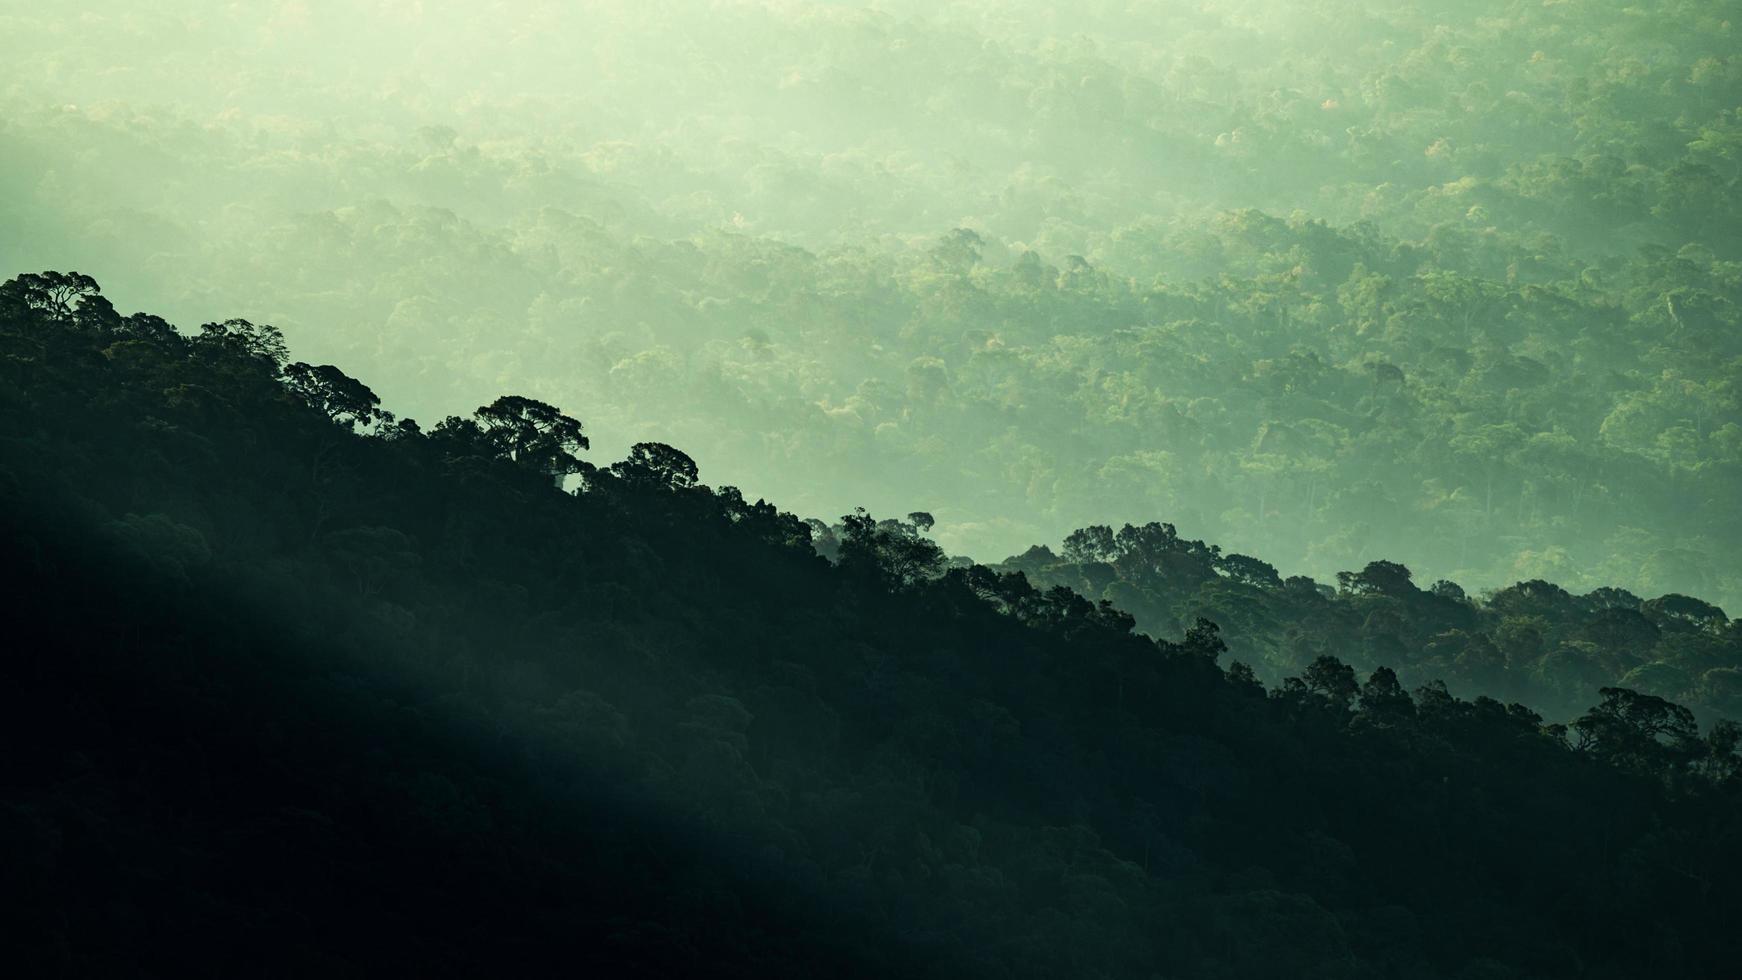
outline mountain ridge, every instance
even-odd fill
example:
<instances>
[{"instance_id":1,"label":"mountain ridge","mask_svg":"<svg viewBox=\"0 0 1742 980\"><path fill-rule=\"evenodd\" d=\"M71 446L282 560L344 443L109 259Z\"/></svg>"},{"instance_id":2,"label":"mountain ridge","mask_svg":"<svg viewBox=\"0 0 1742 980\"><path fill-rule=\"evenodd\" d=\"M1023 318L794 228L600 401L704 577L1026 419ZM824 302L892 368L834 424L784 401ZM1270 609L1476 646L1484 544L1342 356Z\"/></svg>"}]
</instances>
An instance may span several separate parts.
<instances>
[{"instance_id":1,"label":"mountain ridge","mask_svg":"<svg viewBox=\"0 0 1742 980\"><path fill-rule=\"evenodd\" d=\"M477 922L506 923L540 957L566 921L525 863L492 862L499 848L559 843L580 862L604 841L562 829L563 766L586 761L706 844L668 889L638 885L633 861L606 876L632 898L628 940L581 932L626 972L663 969L687 947L691 970L759 962L801 973L834 956L875 973L900 959L983 976L1337 976L1630 976L1651 968L1718 977L1737 951L1718 883L1739 864L1736 726L1699 732L1684 708L1616 687L1569 727L1484 696L1466 702L1431 684L1410 695L1387 668L1365 679L1330 655L1272 691L1231 665L1216 626L1199 622L1178 641L1143 638L1116 607L982 566L952 569L922 534L926 514L888 522L849 514L832 564L814 552L811 527L769 505L701 486L680 452L652 444L608 468L578 458L584 432L542 402L505 400L429 429L387 416L360 382L294 363L274 329L225 320L188 339L151 316L120 317L85 280L21 277L0 289L5 475L9 550L46 584L12 611L31 631L7 714L23 751L4 770L8 813L36 876L59 897L36 934L50 963L93 974L130 957L157 967L218 962L126 923L203 911L267 942L297 934L292 961L359 973L397 956L392 936L453 952L455 971L506 955L491 936L408 915L384 933L279 930L277 924L345 919L333 877L290 872L333 853L332 840L374 842L319 778L337 757L385 833L403 825L453 856L408 876L398 851L350 850L391 908L415 909L422 881L464 917L491 908L489 895L520 895ZM199 746L225 730L200 711L145 712L150 724L125 726L153 696L210 708L244 681L270 688L290 675L295 702L227 722L271 749L218 769ZM81 541L96 541L90 565L180 598L160 630L143 611L82 607L94 592L53 571ZM228 863L136 855L107 898L84 891L98 854L124 857L203 815L231 848ZM344 705L361 729L302 753L273 730L319 735L322 719ZM279 801L265 829L213 803L258 792ZM465 758L419 748L420 731L458 721ZM247 651L254 636L295 642L286 673ZM582 479L578 496L552 487L559 471ZM732 908L718 929L689 919Z\"/></svg>"}]
</instances>

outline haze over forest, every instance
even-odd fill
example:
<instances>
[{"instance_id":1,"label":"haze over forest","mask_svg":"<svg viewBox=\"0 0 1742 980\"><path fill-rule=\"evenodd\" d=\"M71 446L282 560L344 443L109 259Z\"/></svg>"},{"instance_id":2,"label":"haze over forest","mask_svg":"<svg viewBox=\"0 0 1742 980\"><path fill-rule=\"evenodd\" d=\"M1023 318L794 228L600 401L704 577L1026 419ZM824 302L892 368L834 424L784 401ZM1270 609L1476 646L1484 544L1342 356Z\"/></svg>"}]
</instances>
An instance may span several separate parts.
<instances>
[{"instance_id":1,"label":"haze over forest","mask_svg":"<svg viewBox=\"0 0 1742 980\"><path fill-rule=\"evenodd\" d=\"M300 357L358 373L399 411L431 422L517 390L587 421L601 462L647 439L684 447L709 477L807 516L929 509L945 549L991 562L1090 524L1157 521L1323 581L1381 557L1476 590L1533 578L1742 603L1742 414L1739 410L1742 94L1733 3L924 3L918 2L256 3L0 2L0 269L77 269L97 277L117 304L192 324L232 316L279 325Z\"/></svg>"},{"instance_id":2,"label":"haze over forest","mask_svg":"<svg viewBox=\"0 0 1742 980\"><path fill-rule=\"evenodd\" d=\"M1742 1L1162 2L196 0L0 3L0 569L0 969L10 976L313 976L938 977L1010 980L1617 980L1734 977L1742 949L1742 399Z\"/></svg>"}]
</instances>

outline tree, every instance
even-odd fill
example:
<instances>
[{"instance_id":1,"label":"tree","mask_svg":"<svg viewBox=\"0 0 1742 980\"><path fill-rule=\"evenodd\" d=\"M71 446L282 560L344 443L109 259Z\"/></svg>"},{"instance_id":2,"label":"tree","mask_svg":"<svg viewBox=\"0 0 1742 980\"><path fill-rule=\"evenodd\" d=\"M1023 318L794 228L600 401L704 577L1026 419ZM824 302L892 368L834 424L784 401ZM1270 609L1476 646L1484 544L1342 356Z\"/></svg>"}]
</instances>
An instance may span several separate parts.
<instances>
[{"instance_id":1,"label":"tree","mask_svg":"<svg viewBox=\"0 0 1742 980\"><path fill-rule=\"evenodd\" d=\"M155 343L176 346L184 344L185 340L175 327L160 317L144 313L135 313L120 320L117 328L120 333Z\"/></svg>"},{"instance_id":2,"label":"tree","mask_svg":"<svg viewBox=\"0 0 1742 980\"><path fill-rule=\"evenodd\" d=\"M0 286L0 294L12 299L37 312L57 321L72 322L75 313L85 302L93 298L101 298L99 286L92 277L76 272L65 273L49 271L44 273L22 274Z\"/></svg>"},{"instance_id":3,"label":"tree","mask_svg":"<svg viewBox=\"0 0 1742 980\"><path fill-rule=\"evenodd\" d=\"M1275 567L1259 559L1236 553L1230 553L1219 557L1217 567L1232 579L1253 586L1265 588L1281 588L1282 581Z\"/></svg>"},{"instance_id":4,"label":"tree","mask_svg":"<svg viewBox=\"0 0 1742 980\"><path fill-rule=\"evenodd\" d=\"M1408 568L1398 563L1381 560L1368 563L1360 572L1338 572L1337 577L1339 586L1343 591L1352 595L1379 595L1397 597L1406 597L1419 592L1412 584L1412 574Z\"/></svg>"},{"instance_id":5,"label":"tree","mask_svg":"<svg viewBox=\"0 0 1742 980\"><path fill-rule=\"evenodd\" d=\"M1662 776L1700 753L1698 728L1691 711L1663 698L1618 687L1606 687L1599 690L1603 701L1579 718L1572 727L1576 735L1575 747L1615 765Z\"/></svg>"},{"instance_id":6,"label":"tree","mask_svg":"<svg viewBox=\"0 0 1742 980\"><path fill-rule=\"evenodd\" d=\"M1162 571L1169 556L1177 552L1197 553L1192 544L1201 546L1202 542L1182 542L1174 525L1170 523L1149 522L1141 526L1126 524L1114 535L1115 553L1119 562L1135 568L1151 571Z\"/></svg>"},{"instance_id":7,"label":"tree","mask_svg":"<svg viewBox=\"0 0 1742 980\"><path fill-rule=\"evenodd\" d=\"M1065 559L1074 563L1104 562L1110 560L1116 553L1113 530L1106 525L1094 525L1071 532L1063 542L1062 552Z\"/></svg>"},{"instance_id":8,"label":"tree","mask_svg":"<svg viewBox=\"0 0 1742 980\"><path fill-rule=\"evenodd\" d=\"M888 587L900 589L936 576L943 569L945 557L941 547L923 536L920 528L913 523L892 520L876 521L863 507L842 518L839 552L840 563L845 567L866 571L883 580Z\"/></svg>"},{"instance_id":9,"label":"tree","mask_svg":"<svg viewBox=\"0 0 1742 980\"><path fill-rule=\"evenodd\" d=\"M1240 661L1233 661L1226 670L1227 679L1241 694L1262 696L1264 692L1264 686L1250 666Z\"/></svg>"},{"instance_id":10,"label":"tree","mask_svg":"<svg viewBox=\"0 0 1742 980\"><path fill-rule=\"evenodd\" d=\"M1496 591L1488 597L1487 604L1489 608L1503 615L1536 616L1552 621L1562 618L1575 603L1574 599L1567 591L1556 585L1539 579L1519 582Z\"/></svg>"},{"instance_id":11,"label":"tree","mask_svg":"<svg viewBox=\"0 0 1742 980\"><path fill-rule=\"evenodd\" d=\"M321 412L334 422L348 428L358 425L369 425L377 421L390 424L394 416L380 408L380 400L370 388L331 365L312 366L304 362L295 362L284 368L284 382L287 389L309 406Z\"/></svg>"},{"instance_id":12,"label":"tree","mask_svg":"<svg viewBox=\"0 0 1742 980\"><path fill-rule=\"evenodd\" d=\"M1467 595L1464 589L1456 583L1445 579L1441 579L1434 582L1429 591L1432 595L1445 600L1461 603L1467 601Z\"/></svg>"},{"instance_id":13,"label":"tree","mask_svg":"<svg viewBox=\"0 0 1742 980\"><path fill-rule=\"evenodd\" d=\"M99 293L94 292L80 297L73 311L72 321L80 329L106 334L116 330L122 325L123 320L110 301Z\"/></svg>"},{"instance_id":14,"label":"tree","mask_svg":"<svg viewBox=\"0 0 1742 980\"><path fill-rule=\"evenodd\" d=\"M675 491L695 487L698 483L699 472L696 464L688 455L666 444L653 442L643 442L633 446L627 459L611 465L610 471L627 486L639 489Z\"/></svg>"},{"instance_id":15,"label":"tree","mask_svg":"<svg viewBox=\"0 0 1742 980\"><path fill-rule=\"evenodd\" d=\"M1609 610L1614 609L1638 612L1643 604L1641 599L1625 589L1604 586L1597 588L1581 597L1592 607L1599 610Z\"/></svg>"},{"instance_id":16,"label":"tree","mask_svg":"<svg viewBox=\"0 0 1742 980\"><path fill-rule=\"evenodd\" d=\"M261 363L276 377L288 359L288 348L281 332L272 325L256 324L244 319L232 319L202 324L199 335L194 340L195 349L210 356Z\"/></svg>"},{"instance_id":17,"label":"tree","mask_svg":"<svg viewBox=\"0 0 1742 980\"><path fill-rule=\"evenodd\" d=\"M590 447L581 422L564 414L552 405L522 396L503 396L474 412L477 428L498 457L547 476L560 483L568 475L584 472L587 465L574 454Z\"/></svg>"},{"instance_id":18,"label":"tree","mask_svg":"<svg viewBox=\"0 0 1742 980\"><path fill-rule=\"evenodd\" d=\"M1182 650L1189 655L1201 658L1213 663L1229 648L1220 635L1220 628L1218 624L1200 616L1185 633L1180 646Z\"/></svg>"},{"instance_id":19,"label":"tree","mask_svg":"<svg viewBox=\"0 0 1742 980\"><path fill-rule=\"evenodd\" d=\"M1689 596L1677 594L1669 594L1647 601L1643 607L1646 615L1661 624L1674 628L1714 633L1722 629L1730 620L1721 608Z\"/></svg>"},{"instance_id":20,"label":"tree","mask_svg":"<svg viewBox=\"0 0 1742 980\"><path fill-rule=\"evenodd\" d=\"M1360 690L1358 701L1362 713L1376 720L1392 721L1413 716L1415 712L1414 702L1403 688L1392 668L1382 666L1375 670Z\"/></svg>"},{"instance_id":21,"label":"tree","mask_svg":"<svg viewBox=\"0 0 1742 980\"><path fill-rule=\"evenodd\" d=\"M1361 691L1352 668L1330 654L1318 656L1308 667L1301 678L1305 689L1320 696L1337 707L1346 709Z\"/></svg>"},{"instance_id":22,"label":"tree","mask_svg":"<svg viewBox=\"0 0 1742 980\"><path fill-rule=\"evenodd\" d=\"M824 553L821 544L814 542L815 527L823 522L817 521L807 522L761 499L753 503L746 502L739 488L724 485L714 492L713 496L720 514L737 527L747 531L756 538L782 548L801 551L808 554Z\"/></svg>"}]
</instances>

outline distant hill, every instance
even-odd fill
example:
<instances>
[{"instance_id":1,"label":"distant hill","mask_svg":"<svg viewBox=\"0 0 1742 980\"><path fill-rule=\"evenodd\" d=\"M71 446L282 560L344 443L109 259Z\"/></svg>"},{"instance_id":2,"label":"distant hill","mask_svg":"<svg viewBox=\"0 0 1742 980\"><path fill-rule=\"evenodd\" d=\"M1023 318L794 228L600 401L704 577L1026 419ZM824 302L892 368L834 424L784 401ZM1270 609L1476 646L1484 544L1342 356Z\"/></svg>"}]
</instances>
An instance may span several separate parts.
<instances>
[{"instance_id":1,"label":"distant hill","mask_svg":"<svg viewBox=\"0 0 1742 980\"><path fill-rule=\"evenodd\" d=\"M399 410L437 419L513 391L561 405L596 427L600 451L614 459L641 441L681 445L718 481L810 516L931 509L946 548L987 562L1089 525L1153 521L1324 582L1381 558L1477 592L1540 579L1582 595L1604 586L1742 605L1742 181L1742 19L1733 3L1467 0L732 0L530 0L512 5L84 0L76 5L11 3L0 24L0 269L77 268L99 275L115 299L191 326L215 309L284 327L304 358L362 375Z\"/></svg>"},{"instance_id":2,"label":"distant hill","mask_svg":"<svg viewBox=\"0 0 1742 980\"><path fill-rule=\"evenodd\" d=\"M1335 586L1300 576L1284 577L1262 560L1182 537L1171 525L1152 523L1114 530L1102 524L1079 530L1065 540L1061 555L1041 546L994 566L1001 571L1022 573L1039 586L1062 585L1133 613L1138 628L1156 636L1175 635L1202 617L1218 622L1233 657L1248 663L1264 679L1274 681L1307 668L1316 657L1332 653L1363 672L1391 666L1408 685L1442 680L1458 693L1524 701L1557 720L1571 720L1598 698L1603 687L1624 686L1687 704L1704 717L1742 719L1742 628L1718 606L1677 593L1647 599L1607 586L1579 595L1537 578L1474 596L1450 580L1418 585L1403 564L1380 560L1338 575Z\"/></svg>"}]
</instances>

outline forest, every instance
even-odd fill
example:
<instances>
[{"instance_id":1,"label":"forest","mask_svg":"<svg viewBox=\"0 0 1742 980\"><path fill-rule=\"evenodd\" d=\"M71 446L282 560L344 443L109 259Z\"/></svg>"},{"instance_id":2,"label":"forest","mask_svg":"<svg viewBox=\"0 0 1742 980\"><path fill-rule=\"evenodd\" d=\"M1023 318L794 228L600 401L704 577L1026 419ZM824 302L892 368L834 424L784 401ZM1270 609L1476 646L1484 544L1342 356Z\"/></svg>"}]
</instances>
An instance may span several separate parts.
<instances>
[{"instance_id":1,"label":"forest","mask_svg":"<svg viewBox=\"0 0 1742 980\"><path fill-rule=\"evenodd\" d=\"M1090 525L1159 522L1323 581L1379 558L1480 590L1541 578L1580 592L1607 586L1742 605L1742 402L1741 74L1729 3L1261 3L1025 2L552 2L494 6L185 0L157 7L87 0L76 22L50 6L0 3L0 227L0 270L81 269L124 302L184 324L234 314L285 328L313 360L347 365L407 412L441 418L518 389L594 421L618 455L640 440L686 446L709 471L807 516L927 510L946 549L990 562Z\"/></svg>"},{"instance_id":2,"label":"forest","mask_svg":"<svg viewBox=\"0 0 1742 980\"><path fill-rule=\"evenodd\" d=\"M8 957L29 975L495 973L589 967L612 975L1112 977L1551 977L1724 976L1739 953L1731 885L1742 864L1742 726L1616 683L1565 722L1487 693L1461 697L1438 678L1407 688L1399 671L1505 686L1483 671L1528 628L1595 650L1735 652L1742 626L1692 597L1638 600L1617 589L1576 598L1544 582L1523 583L1475 604L1448 582L1417 590L1403 566L1377 561L1324 587L1154 525L1089 528L995 568L945 556L925 512L881 520L860 508L831 526L705 483L693 458L666 443L637 443L620 462L593 464L586 423L541 400L512 394L425 428L337 367L295 361L277 328L232 318L185 333L148 313L120 314L88 276L44 272L0 285L0 476L12 638L0 711L11 752L0 762ZM1192 580L1194 561L1253 612L1303 668L1267 685L1205 618L1165 638L1138 633L1134 614L1049 579L1116 580L1147 614ZM1417 633L1459 624L1414 647Z\"/></svg>"},{"instance_id":3,"label":"forest","mask_svg":"<svg viewBox=\"0 0 1742 980\"><path fill-rule=\"evenodd\" d=\"M1731 977L1742 958L1742 619L1742 258L1742 6L1734 0L950 0L260 0L0 0L0 545L9 641L0 644L0 964L18 976L713 976L1444 979Z\"/></svg>"}]
</instances>

